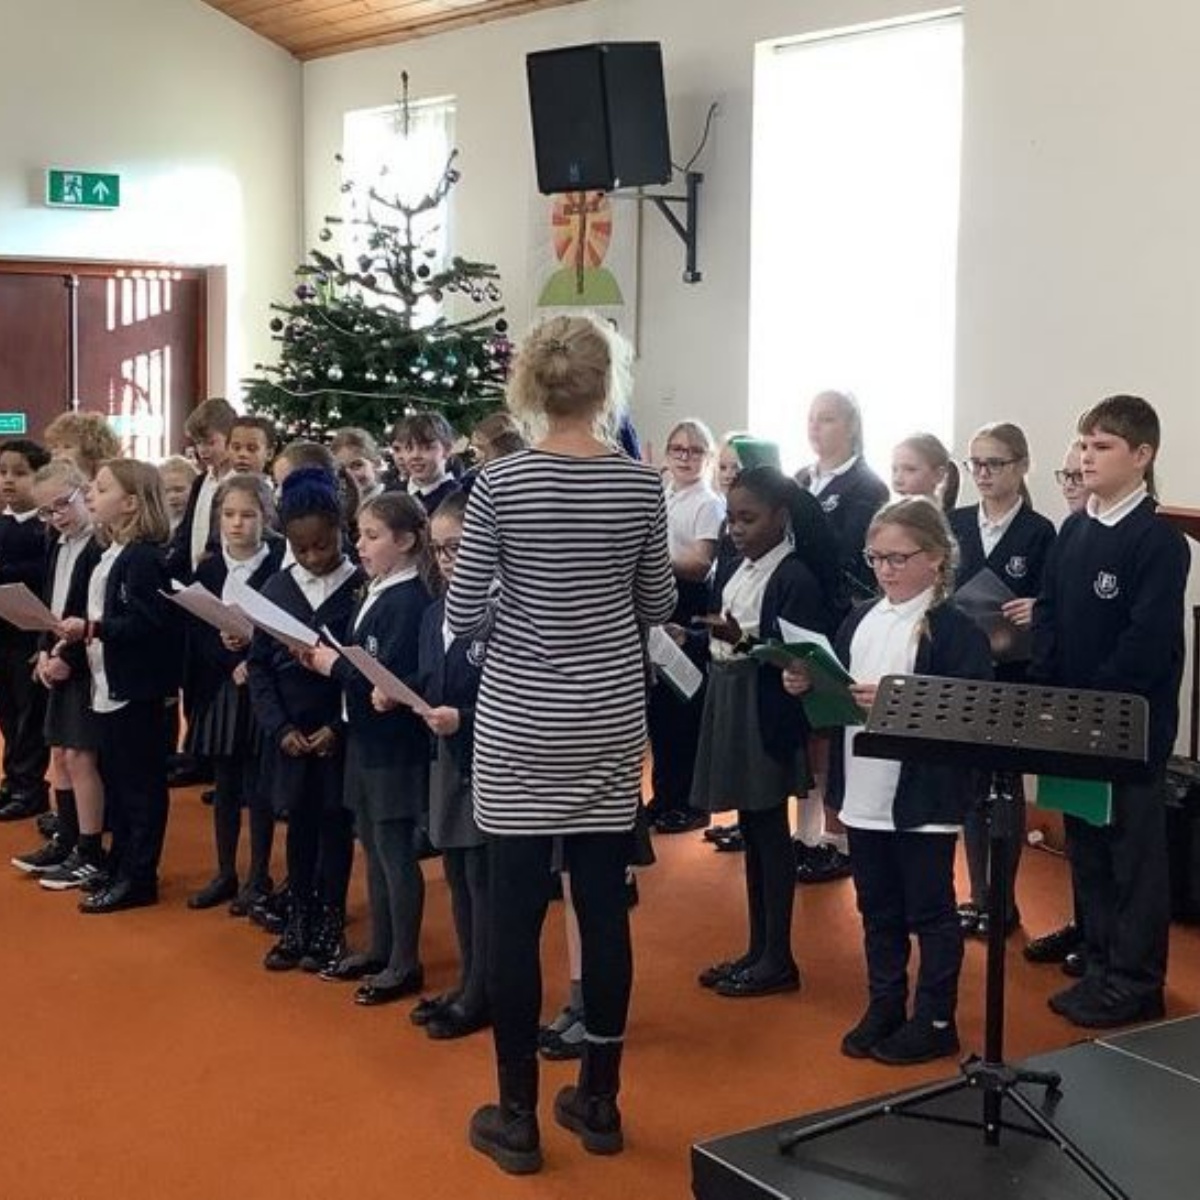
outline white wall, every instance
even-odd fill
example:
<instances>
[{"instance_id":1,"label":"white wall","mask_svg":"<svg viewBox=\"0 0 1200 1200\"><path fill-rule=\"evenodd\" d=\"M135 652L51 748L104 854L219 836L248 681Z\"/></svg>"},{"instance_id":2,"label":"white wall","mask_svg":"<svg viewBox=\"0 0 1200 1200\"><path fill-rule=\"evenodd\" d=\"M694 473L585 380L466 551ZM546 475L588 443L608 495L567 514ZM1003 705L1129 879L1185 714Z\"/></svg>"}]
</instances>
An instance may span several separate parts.
<instances>
[{"instance_id":1,"label":"white wall","mask_svg":"<svg viewBox=\"0 0 1200 1200\"><path fill-rule=\"evenodd\" d=\"M311 245L325 213L336 211L338 178L333 156L341 145L343 111L388 103L398 94L400 70L409 71L414 96L457 95L457 128L463 178L455 192L458 251L499 265L514 329L522 329L534 311L527 280L532 199L536 192L523 56L531 50L602 40L660 40L663 44L674 159L683 163L697 146L709 102L721 105L706 152L696 167L706 173L700 218L700 285L682 283L683 245L656 211L646 210L640 357L635 415L641 432L659 445L673 419L698 413L719 429L745 425L747 400L752 58L756 41L892 17L915 8L914 0L764 0L737 5L724 0L593 0L430 39L310 62L304 67L306 232Z\"/></svg>"},{"instance_id":2,"label":"white wall","mask_svg":"<svg viewBox=\"0 0 1200 1200\"><path fill-rule=\"evenodd\" d=\"M223 268L210 311L209 389L237 396L236 381L273 352L267 327L269 302L287 292L301 247L299 188L301 69L293 58L197 0L6 0L0 35L0 257L151 261ZM122 186L121 208L112 212L77 212L43 207L43 171L52 166L119 172Z\"/></svg>"}]
</instances>

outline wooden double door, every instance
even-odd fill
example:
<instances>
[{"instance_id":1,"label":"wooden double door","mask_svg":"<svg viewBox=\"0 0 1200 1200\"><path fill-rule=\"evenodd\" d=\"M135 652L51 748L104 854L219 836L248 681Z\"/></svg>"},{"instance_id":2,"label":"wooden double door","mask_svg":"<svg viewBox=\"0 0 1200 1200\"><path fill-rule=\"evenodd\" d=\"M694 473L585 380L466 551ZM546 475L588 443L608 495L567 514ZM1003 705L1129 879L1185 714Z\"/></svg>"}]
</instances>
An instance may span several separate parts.
<instances>
[{"instance_id":1,"label":"wooden double door","mask_svg":"<svg viewBox=\"0 0 1200 1200\"><path fill-rule=\"evenodd\" d=\"M128 454L153 461L179 450L183 442L183 421L206 391L206 276L204 270L144 265L0 260L0 413L25 413L27 435L39 441L46 425L59 413L72 408L105 413Z\"/></svg>"}]
</instances>

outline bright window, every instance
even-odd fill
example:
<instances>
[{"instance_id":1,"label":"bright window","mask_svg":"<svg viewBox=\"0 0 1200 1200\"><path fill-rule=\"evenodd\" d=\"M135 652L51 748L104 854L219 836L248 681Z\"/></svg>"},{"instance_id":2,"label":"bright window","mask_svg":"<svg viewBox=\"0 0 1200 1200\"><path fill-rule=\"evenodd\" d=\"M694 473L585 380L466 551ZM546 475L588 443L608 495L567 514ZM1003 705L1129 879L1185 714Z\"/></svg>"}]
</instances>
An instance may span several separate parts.
<instances>
[{"instance_id":1,"label":"bright window","mask_svg":"<svg viewBox=\"0 0 1200 1200\"><path fill-rule=\"evenodd\" d=\"M754 105L750 361L750 429L781 444L785 466L797 467L811 459L805 431L809 400L829 388L854 392L863 408L867 458L887 480L893 444L917 429L932 432L949 444L952 435L956 277L961 119L961 17L956 14L787 42L762 44L757 48Z\"/></svg>"}]
</instances>

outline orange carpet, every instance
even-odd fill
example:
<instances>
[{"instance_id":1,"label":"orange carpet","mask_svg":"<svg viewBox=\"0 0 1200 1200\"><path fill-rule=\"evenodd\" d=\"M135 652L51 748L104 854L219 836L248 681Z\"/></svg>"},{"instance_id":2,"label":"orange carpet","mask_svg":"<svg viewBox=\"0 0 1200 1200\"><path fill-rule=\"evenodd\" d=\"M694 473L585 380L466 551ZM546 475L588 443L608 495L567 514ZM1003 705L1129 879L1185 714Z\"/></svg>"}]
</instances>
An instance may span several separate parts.
<instances>
[{"instance_id":1,"label":"orange carpet","mask_svg":"<svg viewBox=\"0 0 1200 1200\"><path fill-rule=\"evenodd\" d=\"M950 1065L903 1071L843 1059L837 1043L864 1003L858 931L850 881L800 890L795 944L806 982L801 995L736 1001L705 994L692 982L698 968L741 949L743 923L740 856L714 854L696 834L658 839L659 864L641 876L642 903L635 915L637 978L623 1102L630 1148L619 1159L592 1159L547 1116L553 1090L573 1077L573 1064L551 1064L543 1071L545 1171L534 1178L510 1179L465 1146L465 1125L473 1106L494 1096L488 1035L433 1044L407 1021L408 1004L363 1011L353 1006L350 988L299 975L270 975L259 966L268 938L222 910L195 914L184 907L185 896L209 877L209 813L191 790L175 792L160 906L106 917L82 917L73 894L50 894L5 865L0 874L0 1200L167 1200L256 1200L462 1198L682 1198L690 1195L688 1150L693 1141L948 1074ZM1047 1010L1044 998L1064 982L1055 967L1032 968L1018 954L1019 935L1010 951L1008 1046L1013 1057L1070 1044L1078 1033ZM1019 891L1026 927L1040 932L1059 922L1066 908L1063 860L1035 851L1027 854ZM424 953L429 985L437 989L452 983L453 955L445 885L431 868ZM1194 1012L1200 991L1200 930L1174 929L1169 1015ZM964 972L960 1025L965 1050L981 1047L983 947L971 944ZM561 923L552 909L546 938L547 1014L560 1002L564 979ZM30 824L0 826L1 861L32 846ZM362 893L356 874L352 935L363 936Z\"/></svg>"}]
</instances>

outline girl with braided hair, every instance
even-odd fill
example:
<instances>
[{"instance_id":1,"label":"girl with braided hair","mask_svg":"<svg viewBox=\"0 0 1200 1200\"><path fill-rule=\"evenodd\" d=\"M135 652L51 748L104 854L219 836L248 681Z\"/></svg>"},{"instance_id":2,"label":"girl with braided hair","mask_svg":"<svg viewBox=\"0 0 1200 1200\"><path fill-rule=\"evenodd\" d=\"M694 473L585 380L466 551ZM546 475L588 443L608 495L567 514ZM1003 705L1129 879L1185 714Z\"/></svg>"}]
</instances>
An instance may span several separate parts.
<instances>
[{"instance_id":1,"label":"girl with braided hair","mask_svg":"<svg viewBox=\"0 0 1200 1200\"><path fill-rule=\"evenodd\" d=\"M956 839L972 789L964 787L961 767L855 757L853 743L861 726L837 731L831 745L826 803L838 810L849 835L853 880L863 921L869 992L869 1008L842 1042L843 1054L902 1066L958 1053L955 1015L964 939L955 908L954 865ZM835 637L834 648L856 682L852 693L864 711L871 708L880 679L889 674L919 674L990 680L993 671L987 639L974 622L949 603L957 550L941 507L923 496L901 499L880 510L869 526L864 555L883 596L851 613ZM921 951L910 1017L907 963L914 934ZM790 669L783 674L784 691L799 697L810 685L804 670Z\"/></svg>"}]
</instances>

